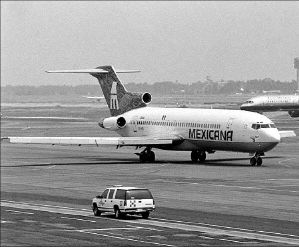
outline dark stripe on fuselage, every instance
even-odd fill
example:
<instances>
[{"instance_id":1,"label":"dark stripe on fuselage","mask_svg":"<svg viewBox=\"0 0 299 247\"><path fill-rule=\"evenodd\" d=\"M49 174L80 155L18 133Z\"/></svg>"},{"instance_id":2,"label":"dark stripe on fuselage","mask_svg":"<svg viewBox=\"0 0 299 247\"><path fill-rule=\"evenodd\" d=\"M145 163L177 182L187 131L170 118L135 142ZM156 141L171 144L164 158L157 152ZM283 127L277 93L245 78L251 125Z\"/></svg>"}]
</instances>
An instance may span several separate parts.
<instances>
[{"instance_id":1,"label":"dark stripe on fuselage","mask_svg":"<svg viewBox=\"0 0 299 247\"><path fill-rule=\"evenodd\" d=\"M287 104L283 105L265 105L247 106L241 106L240 108L241 110L256 111L271 111L284 110L288 111L289 110L299 110L299 106L297 103L296 105L292 104Z\"/></svg>"}]
</instances>

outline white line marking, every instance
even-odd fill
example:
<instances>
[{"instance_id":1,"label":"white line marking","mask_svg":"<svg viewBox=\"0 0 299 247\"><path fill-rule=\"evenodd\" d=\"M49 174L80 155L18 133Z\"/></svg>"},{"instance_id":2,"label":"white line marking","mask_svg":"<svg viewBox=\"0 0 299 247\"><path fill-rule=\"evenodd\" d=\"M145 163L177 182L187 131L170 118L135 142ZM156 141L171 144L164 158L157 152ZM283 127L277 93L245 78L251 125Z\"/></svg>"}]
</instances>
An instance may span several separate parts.
<instances>
[{"instance_id":1,"label":"white line marking","mask_svg":"<svg viewBox=\"0 0 299 247\"><path fill-rule=\"evenodd\" d=\"M118 239L137 242L148 244L163 246L175 247L175 245L172 245L160 243L147 241L139 240L131 238L120 237L106 234L101 234L93 232L85 231L81 231L79 232L85 233L101 236L106 237Z\"/></svg>"},{"instance_id":2,"label":"white line marking","mask_svg":"<svg viewBox=\"0 0 299 247\"><path fill-rule=\"evenodd\" d=\"M215 238L204 236L199 236L200 238L207 239L213 239Z\"/></svg>"},{"instance_id":3,"label":"white line marking","mask_svg":"<svg viewBox=\"0 0 299 247\"><path fill-rule=\"evenodd\" d=\"M245 243L240 241L235 240L223 239L219 239L219 240L232 242L239 243Z\"/></svg>"},{"instance_id":4,"label":"white line marking","mask_svg":"<svg viewBox=\"0 0 299 247\"><path fill-rule=\"evenodd\" d=\"M299 236L290 237L286 237L279 233L273 233L276 235L280 235L282 236L274 236L269 234L261 233L251 230L246 229L238 230L231 227L222 227L225 228L231 228L229 229L221 229L214 227L210 226L206 226L198 225L201 223L189 222L191 223L182 222L184 223L179 223L169 220L164 219L160 220L143 220L142 219L138 220L129 222L132 224L146 225L180 230L202 232L215 235L223 235L240 238L260 240L279 243L288 244L299 245ZM79 210L60 208L56 206L55 207L43 206L39 206L27 204L16 202L5 202L1 201L1 206L8 207L23 209L27 209L47 212L64 214L69 215L76 215L94 217L92 213L84 212L86 211ZM104 220L114 220L120 222L119 220L106 218L101 218ZM90 232L90 234L96 234L91 232ZM108 235L108 237L114 237L109 235ZM137 241L133 239L132 241Z\"/></svg>"},{"instance_id":5,"label":"white line marking","mask_svg":"<svg viewBox=\"0 0 299 247\"><path fill-rule=\"evenodd\" d=\"M84 221L96 223L97 222L93 220L89 220L77 218L66 217L62 217L60 218L67 219L76 220L80 221Z\"/></svg>"},{"instance_id":6,"label":"white line marking","mask_svg":"<svg viewBox=\"0 0 299 247\"><path fill-rule=\"evenodd\" d=\"M177 223L190 224L198 225L203 226L215 227L227 229L237 230L249 232L259 232L268 234L272 234L277 235L291 237L295 237L299 238L299 236L298 235L286 234L274 232L264 231L260 231L249 229L233 227L226 226L220 225L211 224L195 222L182 221L174 220L165 219L161 218L156 218L152 217L150 218L156 220L160 221L173 222Z\"/></svg>"},{"instance_id":7,"label":"white line marking","mask_svg":"<svg viewBox=\"0 0 299 247\"><path fill-rule=\"evenodd\" d=\"M56 167L56 165L51 165L53 166L50 166L46 169L50 169Z\"/></svg>"},{"instance_id":8,"label":"white line marking","mask_svg":"<svg viewBox=\"0 0 299 247\"><path fill-rule=\"evenodd\" d=\"M216 184L211 186L222 187L230 187L244 189L249 189L264 190L276 191L281 192L290 192L295 193L299 192L299 191L289 190L274 189L270 188L263 188L251 186L244 187L246 186L229 185L218 185Z\"/></svg>"},{"instance_id":9,"label":"white line marking","mask_svg":"<svg viewBox=\"0 0 299 247\"><path fill-rule=\"evenodd\" d=\"M286 162L286 161L295 160L297 158L290 158L277 162L280 164L282 164Z\"/></svg>"},{"instance_id":10,"label":"white line marking","mask_svg":"<svg viewBox=\"0 0 299 247\"><path fill-rule=\"evenodd\" d=\"M27 214L32 215L35 213L29 212L20 211L12 210L4 210L8 212L13 212L15 214Z\"/></svg>"}]
</instances>

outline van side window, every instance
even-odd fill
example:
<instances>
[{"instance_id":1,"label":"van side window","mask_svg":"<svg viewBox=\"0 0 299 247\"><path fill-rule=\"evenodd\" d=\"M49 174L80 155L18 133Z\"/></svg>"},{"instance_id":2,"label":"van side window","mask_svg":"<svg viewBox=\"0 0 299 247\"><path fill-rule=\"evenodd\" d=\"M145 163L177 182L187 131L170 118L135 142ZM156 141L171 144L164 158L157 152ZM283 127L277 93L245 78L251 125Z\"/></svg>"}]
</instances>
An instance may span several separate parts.
<instances>
[{"instance_id":1,"label":"van side window","mask_svg":"<svg viewBox=\"0 0 299 247\"><path fill-rule=\"evenodd\" d=\"M125 200L125 197L126 191L121 189L118 189L115 196L115 199Z\"/></svg>"},{"instance_id":2,"label":"van side window","mask_svg":"<svg viewBox=\"0 0 299 247\"><path fill-rule=\"evenodd\" d=\"M108 194L108 199L112 199L113 197L113 196L115 189L110 189L109 196Z\"/></svg>"},{"instance_id":3,"label":"van side window","mask_svg":"<svg viewBox=\"0 0 299 247\"><path fill-rule=\"evenodd\" d=\"M108 191L110 190L106 189L102 194L102 196L101 194L102 198L106 199L107 197Z\"/></svg>"}]
</instances>

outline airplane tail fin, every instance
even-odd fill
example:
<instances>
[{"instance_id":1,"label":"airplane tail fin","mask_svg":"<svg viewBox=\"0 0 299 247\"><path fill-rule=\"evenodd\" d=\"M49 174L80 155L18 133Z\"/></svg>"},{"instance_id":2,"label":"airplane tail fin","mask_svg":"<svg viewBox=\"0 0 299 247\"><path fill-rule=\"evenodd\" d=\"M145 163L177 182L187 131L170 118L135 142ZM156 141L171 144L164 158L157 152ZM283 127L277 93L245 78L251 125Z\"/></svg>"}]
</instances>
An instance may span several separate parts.
<instances>
[{"instance_id":1,"label":"airplane tail fin","mask_svg":"<svg viewBox=\"0 0 299 247\"><path fill-rule=\"evenodd\" d=\"M49 73L86 73L90 74L98 79L100 85L109 108L112 116L116 116L128 111L134 109L146 106L151 100L151 95L148 93L142 93L144 94L128 92L122 83L118 78L117 73L130 73L141 72L134 70L115 70L112 66L108 65L106 66L100 66L94 69L67 70L62 70L46 71Z\"/></svg>"}]
</instances>

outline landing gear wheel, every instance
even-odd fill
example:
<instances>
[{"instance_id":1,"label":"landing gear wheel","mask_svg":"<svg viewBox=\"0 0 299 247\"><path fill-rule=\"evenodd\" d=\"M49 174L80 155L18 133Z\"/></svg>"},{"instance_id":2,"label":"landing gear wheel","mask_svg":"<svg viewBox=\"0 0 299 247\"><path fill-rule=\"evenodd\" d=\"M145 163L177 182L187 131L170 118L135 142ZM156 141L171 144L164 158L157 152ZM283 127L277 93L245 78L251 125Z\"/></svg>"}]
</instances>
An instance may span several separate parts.
<instances>
[{"instance_id":1,"label":"landing gear wheel","mask_svg":"<svg viewBox=\"0 0 299 247\"><path fill-rule=\"evenodd\" d=\"M148 219L149 215L149 211L147 211L141 214L143 219Z\"/></svg>"},{"instance_id":2,"label":"landing gear wheel","mask_svg":"<svg viewBox=\"0 0 299 247\"><path fill-rule=\"evenodd\" d=\"M261 166L263 161L262 162L262 158L261 157L257 157L256 160L256 164L257 166Z\"/></svg>"},{"instance_id":3,"label":"landing gear wheel","mask_svg":"<svg viewBox=\"0 0 299 247\"><path fill-rule=\"evenodd\" d=\"M196 151L192 151L191 154L191 158L192 162L195 162L193 163L197 162L199 157L198 156L198 152Z\"/></svg>"},{"instance_id":4,"label":"landing gear wheel","mask_svg":"<svg viewBox=\"0 0 299 247\"><path fill-rule=\"evenodd\" d=\"M155 153L152 151L151 150L148 154L148 161L153 163L154 161L155 163Z\"/></svg>"},{"instance_id":5,"label":"landing gear wheel","mask_svg":"<svg viewBox=\"0 0 299 247\"><path fill-rule=\"evenodd\" d=\"M150 162L155 162L155 153L148 148L147 148L139 154L139 159L141 163Z\"/></svg>"},{"instance_id":6,"label":"landing gear wheel","mask_svg":"<svg viewBox=\"0 0 299 247\"><path fill-rule=\"evenodd\" d=\"M206 159L206 155L205 151L201 151L201 153L200 151L198 155L199 159L199 162L204 162Z\"/></svg>"},{"instance_id":7,"label":"landing gear wheel","mask_svg":"<svg viewBox=\"0 0 299 247\"><path fill-rule=\"evenodd\" d=\"M101 214L101 210L100 212L98 208L95 204L93 207L93 212L95 216L100 216Z\"/></svg>"},{"instance_id":8,"label":"landing gear wheel","mask_svg":"<svg viewBox=\"0 0 299 247\"><path fill-rule=\"evenodd\" d=\"M145 153L141 153L139 156L139 159L141 163L145 163L147 161L146 156L146 154Z\"/></svg>"},{"instance_id":9,"label":"landing gear wheel","mask_svg":"<svg viewBox=\"0 0 299 247\"><path fill-rule=\"evenodd\" d=\"M255 166L257 162L257 161L256 157L252 157L250 160L250 164L251 166Z\"/></svg>"}]
</instances>

